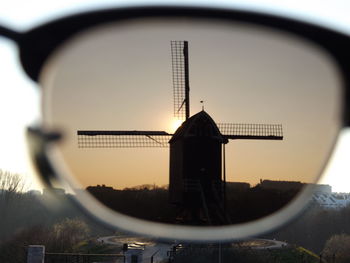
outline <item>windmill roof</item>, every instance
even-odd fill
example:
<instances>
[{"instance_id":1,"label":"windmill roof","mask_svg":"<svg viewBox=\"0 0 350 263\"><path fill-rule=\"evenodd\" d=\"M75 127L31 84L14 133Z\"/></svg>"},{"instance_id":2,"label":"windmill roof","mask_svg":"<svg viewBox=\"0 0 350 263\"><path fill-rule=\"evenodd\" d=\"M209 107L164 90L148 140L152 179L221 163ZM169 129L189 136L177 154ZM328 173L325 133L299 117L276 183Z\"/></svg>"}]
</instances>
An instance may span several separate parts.
<instances>
[{"instance_id":1,"label":"windmill roof","mask_svg":"<svg viewBox=\"0 0 350 263\"><path fill-rule=\"evenodd\" d=\"M170 143L182 138L199 137L208 137L219 140L223 143L227 143L227 140L221 133L216 124L209 114L203 110L192 116L184 122L182 124L176 131L169 142Z\"/></svg>"}]
</instances>

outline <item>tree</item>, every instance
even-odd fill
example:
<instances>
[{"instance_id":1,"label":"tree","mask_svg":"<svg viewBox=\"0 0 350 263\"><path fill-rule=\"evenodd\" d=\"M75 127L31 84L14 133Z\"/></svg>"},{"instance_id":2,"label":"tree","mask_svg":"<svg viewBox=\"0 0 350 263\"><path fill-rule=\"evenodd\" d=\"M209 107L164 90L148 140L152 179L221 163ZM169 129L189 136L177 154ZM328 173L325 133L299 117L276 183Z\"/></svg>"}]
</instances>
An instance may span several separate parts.
<instances>
[{"instance_id":1,"label":"tree","mask_svg":"<svg viewBox=\"0 0 350 263\"><path fill-rule=\"evenodd\" d=\"M329 239L328 239L322 252L322 254L323 258L327 260L327 262L332 262L341 263L350 262L350 235L345 234L342 234L338 235L334 235Z\"/></svg>"},{"instance_id":2,"label":"tree","mask_svg":"<svg viewBox=\"0 0 350 263\"><path fill-rule=\"evenodd\" d=\"M57 251L62 252L73 252L76 245L87 238L90 231L88 226L85 222L77 218L73 219L67 218L62 221L53 225L52 230L52 240L50 250L57 252Z\"/></svg>"},{"instance_id":3,"label":"tree","mask_svg":"<svg viewBox=\"0 0 350 263\"><path fill-rule=\"evenodd\" d=\"M0 247L0 262L13 263L21 263L26 262L27 253L26 249L29 245L38 244L42 244L46 245L50 240L50 228L43 226L34 226L30 228L25 228L13 234L11 238L7 240L1 240Z\"/></svg>"},{"instance_id":4,"label":"tree","mask_svg":"<svg viewBox=\"0 0 350 263\"><path fill-rule=\"evenodd\" d=\"M6 201L17 193L23 192L25 188L25 184L22 178L19 174L15 174L7 171L4 171L0 169L0 199Z\"/></svg>"},{"instance_id":5,"label":"tree","mask_svg":"<svg viewBox=\"0 0 350 263\"><path fill-rule=\"evenodd\" d=\"M25 184L21 176L18 174L11 173L6 171L0 170L0 209L1 213L0 220L0 237L4 237L5 233L13 223L13 215L16 215L15 211L19 209L23 195L23 191L25 190Z\"/></svg>"},{"instance_id":6,"label":"tree","mask_svg":"<svg viewBox=\"0 0 350 263\"><path fill-rule=\"evenodd\" d=\"M0 262L13 263L20 263L26 261L26 248L30 245L36 244L45 245L46 251L59 253L62 252L76 252L75 249L79 243L88 237L89 229L86 223L80 219L71 219L67 218L51 226L45 225L40 225L24 228L14 233L12 237L6 241L0 244Z\"/></svg>"}]
</instances>

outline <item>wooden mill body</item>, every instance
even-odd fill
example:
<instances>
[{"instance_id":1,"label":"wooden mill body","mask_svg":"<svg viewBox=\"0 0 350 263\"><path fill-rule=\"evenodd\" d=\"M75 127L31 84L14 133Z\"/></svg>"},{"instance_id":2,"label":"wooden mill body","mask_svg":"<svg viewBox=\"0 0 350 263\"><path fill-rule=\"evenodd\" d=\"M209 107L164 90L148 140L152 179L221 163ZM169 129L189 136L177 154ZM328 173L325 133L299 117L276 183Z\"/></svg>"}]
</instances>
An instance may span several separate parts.
<instances>
[{"instance_id":1,"label":"wooden mill body","mask_svg":"<svg viewBox=\"0 0 350 263\"><path fill-rule=\"evenodd\" d=\"M177 129L170 141L170 163L169 198L171 203L185 207L202 207L203 197L207 203L222 201L223 197L222 182L222 144L229 141L223 137L214 121L205 111L201 111L188 119Z\"/></svg>"}]
</instances>

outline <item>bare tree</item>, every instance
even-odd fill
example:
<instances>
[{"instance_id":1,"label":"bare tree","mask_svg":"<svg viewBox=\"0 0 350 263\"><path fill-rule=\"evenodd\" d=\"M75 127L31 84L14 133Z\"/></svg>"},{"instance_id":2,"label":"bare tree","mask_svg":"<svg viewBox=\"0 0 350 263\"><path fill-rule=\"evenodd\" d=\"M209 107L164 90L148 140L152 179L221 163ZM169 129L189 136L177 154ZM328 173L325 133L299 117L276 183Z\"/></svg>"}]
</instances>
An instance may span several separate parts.
<instances>
[{"instance_id":1,"label":"bare tree","mask_svg":"<svg viewBox=\"0 0 350 263\"><path fill-rule=\"evenodd\" d=\"M10 171L4 171L0 169L0 190L4 191L15 192L19 192L23 191L25 186L24 182L22 178L19 174L8 172Z\"/></svg>"},{"instance_id":2,"label":"bare tree","mask_svg":"<svg viewBox=\"0 0 350 263\"><path fill-rule=\"evenodd\" d=\"M1 213L0 220L0 238L4 234L9 226L13 223L14 210L19 209L19 201L21 198L25 189L25 185L24 181L20 175L16 174L6 171L0 170L0 209Z\"/></svg>"},{"instance_id":3,"label":"bare tree","mask_svg":"<svg viewBox=\"0 0 350 263\"><path fill-rule=\"evenodd\" d=\"M0 262L15 263L26 262L24 248L29 245L38 244L46 246L46 251L51 252L79 252L79 243L87 238L88 238L89 226L81 219L71 219L67 218L52 225L39 224L35 226L26 226L12 234L8 240L2 244L0 238Z\"/></svg>"},{"instance_id":4,"label":"bare tree","mask_svg":"<svg viewBox=\"0 0 350 263\"><path fill-rule=\"evenodd\" d=\"M70 252L74 251L74 247L81 241L85 240L88 236L90 230L88 226L85 222L80 219L73 219L67 218L62 221L53 225L52 232L52 242L53 244L51 249L62 252Z\"/></svg>"}]
</instances>

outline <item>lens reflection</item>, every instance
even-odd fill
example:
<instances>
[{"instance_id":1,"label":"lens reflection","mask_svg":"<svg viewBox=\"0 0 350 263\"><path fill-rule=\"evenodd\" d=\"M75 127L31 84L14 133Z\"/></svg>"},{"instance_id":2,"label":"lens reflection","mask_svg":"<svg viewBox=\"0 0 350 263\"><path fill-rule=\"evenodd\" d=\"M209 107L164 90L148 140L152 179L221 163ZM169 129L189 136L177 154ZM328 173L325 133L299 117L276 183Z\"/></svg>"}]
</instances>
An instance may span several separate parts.
<instances>
[{"instance_id":1,"label":"lens reflection","mask_svg":"<svg viewBox=\"0 0 350 263\"><path fill-rule=\"evenodd\" d=\"M63 140L55 146L62 156L65 165L76 182L108 207L125 214L154 221L181 224L210 225L232 224L251 221L270 214L282 208L307 184L315 183L331 149L340 124L340 82L337 71L330 58L315 46L288 35L249 25L189 20L141 20L118 25L111 24L84 32L70 41L49 60L41 76L41 82L44 87L43 119L46 127L63 131ZM172 125L174 116L183 122L174 134ZM58 166L57 160L51 160Z\"/></svg>"}]
</instances>

